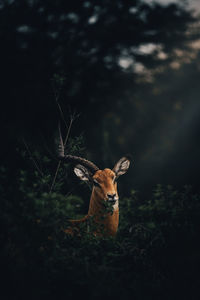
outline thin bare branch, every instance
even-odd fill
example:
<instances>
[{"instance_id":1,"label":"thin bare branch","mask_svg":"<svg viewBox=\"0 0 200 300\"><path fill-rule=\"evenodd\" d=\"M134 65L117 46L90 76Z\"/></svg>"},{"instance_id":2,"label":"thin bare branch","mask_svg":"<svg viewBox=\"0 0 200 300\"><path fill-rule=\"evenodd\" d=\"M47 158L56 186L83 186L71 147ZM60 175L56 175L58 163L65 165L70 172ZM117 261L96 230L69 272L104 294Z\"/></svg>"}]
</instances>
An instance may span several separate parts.
<instances>
[{"instance_id":1,"label":"thin bare branch","mask_svg":"<svg viewBox=\"0 0 200 300\"><path fill-rule=\"evenodd\" d=\"M60 96L61 92L61 86L58 87L60 88L56 88L54 84L54 80L53 83L53 89L56 105L57 103L58 108L61 118L64 123L67 129L68 127L66 120L65 120L63 112L60 104L59 101Z\"/></svg>"},{"instance_id":2,"label":"thin bare branch","mask_svg":"<svg viewBox=\"0 0 200 300\"><path fill-rule=\"evenodd\" d=\"M26 142L24 138L22 138L22 140L27 151L29 155L31 160L32 160L34 165L36 168L39 174L43 177L44 177L44 174L40 168L36 160L33 156L29 148L27 143Z\"/></svg>"},{"instance_id":3,"label":"thin bare branch","mask_svg":"<svg viewBox=\"0 0 200 300\"><path fill-rule=\"evenodd\" d=\"M58 101L58 98L55 99L55 100L58 106L59 111L62 119L67 129L67 127L68 127L66 122L64 116L62 109Z\"/></svg>"},{"instance_id":4,"label":"thin bare branch","mask_svg":"<svg viewBox=\"0 0 200 300\"><path fill-rule=\"evenodd\" d=\"M55 85L54 86L55 81L53 81L53 89L54 93L55 101L58 107L59 112L62 120L64 123L67 130L67 132L66 136L64 140L64 144L62 146L63 149L60 150L64 151L66 145L68 140L71 129L73 122L73 121L79 116L74 113L76 112L71 113L71 109L69 108L70 115L70 119L69 126L67 123L64 117L64 114L61 106L59 102L59 100L61 92L61 84L57 89ZM51 193L55 184L59 169L60 169L61 161L59 161L57 166L56 169L53 179L50 189L49 193Z\"/></svg>"},{"instance_id":5,"label":"thin bare branch","mask_svg":"<svg viewBox=\"0 0 200 300\"><path fill-rule=\"evenodd\" d=\"M74 120L74 116L71 116L70 119L70 121L67 132L64 142L64 149L66 145L68 140L72 125ZM61 161L59 161L56 169L55 173L50 189L49 193L51 193L55 184L56 179L58 174L59 168L60 170ZM61 110L62 112L62 109Z\"/></svg>"},{"instance_id":6,"label":"thin bare branch","mask_svg":"<svg viewBox=\"0 0 200 300\"><path fill-rule=\"evenodd\" d=\"M66 145L68 140L71 129L74 119L72 118L71 117L68 129L64 142L64 149Z\"/></svg>"}]
</instances>

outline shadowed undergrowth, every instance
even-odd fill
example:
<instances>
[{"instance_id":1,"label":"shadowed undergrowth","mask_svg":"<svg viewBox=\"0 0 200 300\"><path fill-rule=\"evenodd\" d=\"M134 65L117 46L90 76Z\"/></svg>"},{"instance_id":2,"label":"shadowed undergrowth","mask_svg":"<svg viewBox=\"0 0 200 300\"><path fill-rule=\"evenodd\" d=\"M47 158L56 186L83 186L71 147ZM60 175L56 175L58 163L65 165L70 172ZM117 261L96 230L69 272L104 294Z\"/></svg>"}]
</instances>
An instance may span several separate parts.
<instances>
[{"instance_id":1,"label":"shadowed undergrowth","mask_svg":"<svg viewBox=\"0 0 200 300\"><path fill-rule=\"evenodd\" d=\"M198 272L200 260L199 234L200 222L200 195L194 194L191 187L187 186L178 191L171 186L165 186L157 185L150 196L145 199L140 199L140 194L132 189L129 196L120 198L120 224L117 238L103 238L91 236L90 232L82 233L81 238L68 236L61 230L67 226L67 218L78 218L84 215L86 205L81 197L66 192L62 182L58 181L54 191L50 193L46 191L51 180L48 176L42 179L38 173L32 174L24 170L19 171L18 175L12 183L9 181L6 168L1 167L1 173L1 237L2 246L1 251L2 270L4 279L3 286L4 299L15 298L42 299L46 297L55 299L74 299L80 295L85 296L89 299L105 299L109 298L124 299L170 299L176 299L180 296L184 299L193 298L198 288Z\"/></svg>"}]
</instances>

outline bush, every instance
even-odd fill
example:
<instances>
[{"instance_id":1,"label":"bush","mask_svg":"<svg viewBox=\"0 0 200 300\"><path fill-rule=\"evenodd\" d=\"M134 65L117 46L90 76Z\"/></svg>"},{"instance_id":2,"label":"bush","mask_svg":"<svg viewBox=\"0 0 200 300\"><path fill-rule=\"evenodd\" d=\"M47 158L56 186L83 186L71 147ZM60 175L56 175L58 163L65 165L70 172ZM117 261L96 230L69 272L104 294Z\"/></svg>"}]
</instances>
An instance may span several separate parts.
<instances>
[{"instance_id":1,"label":"bush","mask_svg":"<svg viewBox=\"0 0 200 300\"><path fill-rule=\"evenodd\" d=\"M200 259L199 235L200 221L200 195L194 194L191 187L186 186L181 190L176 190L171 186L165 186L157 185L148 199L140 199L138 192L132 190L129 197L120 199L120 224L117 238L106 238L90 236L87 232L80 237L67 236L62 230L67 226L69 218L80 218L85 212L85 204L81 197L67 192L66 187L59 178L53 191L49 194L48 189L53 179L48 175L41 177L37 170L34 174L27 170L20 170L15 180L10 182L7 168L1 167L1 229L1 241L3 246L1 250L1 259L4 278L4 299L15 298L42 299L46 297L54 299L71 299L80 298L79 294L90 299L105 299L109 298L122 299L176 299L180 296L184 299L192 298L194 292L198 290L198 271ZM67 171L62 168L61 173ZM67 190L72 183L69 182Z\"/></svg>"}]
</instances>

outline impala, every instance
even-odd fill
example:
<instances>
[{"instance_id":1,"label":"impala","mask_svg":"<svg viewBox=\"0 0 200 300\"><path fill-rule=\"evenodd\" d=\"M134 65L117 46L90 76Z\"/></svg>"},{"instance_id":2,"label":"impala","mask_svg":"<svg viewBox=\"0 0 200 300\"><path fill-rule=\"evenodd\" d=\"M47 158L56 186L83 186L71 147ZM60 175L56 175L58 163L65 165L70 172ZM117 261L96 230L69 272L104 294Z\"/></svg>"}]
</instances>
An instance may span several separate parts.
<instances>
[{"instance_id":1,"label":"impala","mask_svg":"<svg viewBox=\"0 0 200 300\"><path fill-rule=\"evenodd\" d=\"M74 168L75 173L80 180L86 181L93 184L90 200L88 214L81 219L77 220L70 220L70 227L64 230L67 234L75 235L79 230L81 224L86 222L92 218L99 229L95 230L94 235L100 235L114 236L116 235L119 223L119 198L117 190L117 180L121 175L125 174L128 169L130 164L130 160L129 156L124 156L117 162L112 170L108 168L101 170L94 164L92 162L85 159L77 156L67 155L64 154L64 146L60 130L59 131L59 158L61 161L70 162L77 164ZM112 210L107 212L105 203L112 206Z\"/></svg>"}]
</instances>

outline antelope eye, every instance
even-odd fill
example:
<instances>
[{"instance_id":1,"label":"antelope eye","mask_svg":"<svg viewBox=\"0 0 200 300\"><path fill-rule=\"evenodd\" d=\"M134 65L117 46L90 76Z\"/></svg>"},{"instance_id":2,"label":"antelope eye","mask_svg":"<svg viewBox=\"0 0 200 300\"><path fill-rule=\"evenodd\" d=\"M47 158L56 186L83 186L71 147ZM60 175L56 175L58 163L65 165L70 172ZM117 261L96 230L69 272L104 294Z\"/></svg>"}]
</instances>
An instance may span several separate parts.
<instances>
[{"instance_id":1,"label":"antelope eye","mask_svg":"<svg viewBox=\"0 0 200 300\"><path fill-rule=\"evenodd\" d=\"M93 183L95 187L100 187L100 184L95 180L93 180Z\"/></svg>"}]
</instances>

